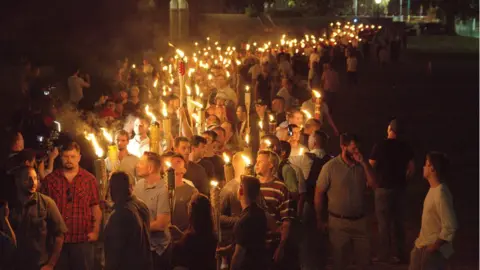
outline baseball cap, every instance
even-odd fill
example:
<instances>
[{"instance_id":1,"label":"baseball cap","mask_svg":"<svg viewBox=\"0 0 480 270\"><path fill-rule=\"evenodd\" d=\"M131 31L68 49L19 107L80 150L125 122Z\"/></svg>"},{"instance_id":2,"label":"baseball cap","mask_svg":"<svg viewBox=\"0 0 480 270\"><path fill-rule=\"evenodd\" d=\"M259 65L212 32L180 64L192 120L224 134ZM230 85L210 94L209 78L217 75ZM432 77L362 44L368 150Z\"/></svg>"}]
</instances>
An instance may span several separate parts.
<instances>
[{"instance_id":1,"label":"baseball cap","mask_svg":"<svg viewBox=\"0 0 480 270\"><path fill-rule=\"evenodd\" d=\"M262 99L257 99L255 103L255 105L260 105L264 106L268 104Z\"/></svg>"}]
</instances>

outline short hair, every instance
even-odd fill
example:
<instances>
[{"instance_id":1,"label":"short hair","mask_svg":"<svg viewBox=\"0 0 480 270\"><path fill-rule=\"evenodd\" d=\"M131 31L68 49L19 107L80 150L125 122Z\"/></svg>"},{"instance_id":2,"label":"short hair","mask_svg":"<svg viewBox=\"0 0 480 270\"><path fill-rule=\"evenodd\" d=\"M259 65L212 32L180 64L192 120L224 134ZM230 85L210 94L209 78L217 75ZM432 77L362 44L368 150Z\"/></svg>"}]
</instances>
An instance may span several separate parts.
<instances>
[{"instance_id":1,"label":"short hair","mask_svg":"<svg viewBox=\"0 0 480 270\"><path fill-rule=\"evenodd\" d=\"M128 173L121 171L117 171L112 174L109 181L110 185L113 185L114 183L120 187L125 191L128 192L130 188L130 185L133 184L134 181Z\"/></svg>"},{"instance_id":2,"label":"short hair","mask_svg":"<svg viewBox=\"0 0 480 270\"><path fill-rule=\"evenodd\" d=\"M146 151L145 153L144 151L144 156L146 156L148 161L152 163L153 164L155 169L157 170L161 169L162 160L159 154L158 154L154 152L150 152Z\"/></svg>"},{"instance_id":3,"label":"short hair","mask_svg":"<svg viewBox=\"0 0 480 270\"><path fill-rule=\"evenodd\" d=\"M210 117L214 117L215 118L215 122L217 125L221 123L221 121L219 117L213 114L209 114L207 118Z\"/></svg>"},{"instance_id":4,"label":"short hair","mask_svg":"<svg viewBox=\"0 0 480 270\"><path fill-rule=\"evenodd\" d=\"M280 155L281 147L280 141L278 137L272 134L267 134L269 135L264 135L261 139L262 141L267 139L270 140L270 141L274 147L274 152Z\"/></svg>"},{"instance_id":5,"label":"short hair","mask_svg":"<svg viewBox=\"0 0 480 270\"><path fill-rule=\"evenodd\" d=\"M278 96L273 97L272 101L277 99L281 101L282 101L283 104L285 104L285 98L281 96L276 95Z\"/></svg>"},{"instance_id":6,"label":"short hair","mask_svg":"<svg viewBox=\"0 0 480 270\"><path fill-rule=\"evenodd\" d=\"M182 155L175 153L171 156L171 159L175 158L179 158L180 159L185 163L187 162Z\"/></svg>"},{"instance_id":7,"label":"short hair","mask_svg":"<svg viewBox=\"0 0 480 270\"><path fill-rule=\"evenodd\" d=\"M8 147L11 148L16 142L18 138L18 134L21 134L21 132L17 130L11 130L13 131L9 131L7 134L6 142L8 143Z\"/></svg>"},{"instance_id":8,"label":"short hair","mask_svg":"<svg viewBox=\"0 0 480 270\"><path fill-rule=\"evenodd\" d=\"M314 132L315 140L319 143L321 147L325 147L326 146L329 139L329 136L323 131L318 130Z\"/></svg>"},{"instance_id":9,"label":"short hair","mask_svg":"<svg viewBox=\"0 0 480 270\"><path fill-rule=\"evenodd\" d=\"M435 170L438 176L441 180L445 180L445 179L448 175L450 167L450 162L448 157L445 153L434 151L430 151L432 152L427 153L427 158L431 165Z\"/></svg>"},{"instance_id":10,"label":"short hair","mask_svg":"<svg viewBox=\"0 0 480 270\"><path fill-rule=\"evenodd\" d=\"M356 143L359 143L360 141L357 135L350 133L344 133L340 135L340 145L344 146L348 146L352 141Z\"/></svg>"},{"instance_id":11,"label":"short hair","mask_svg":"<svg viewBox=\"0 0 480 270\"><path fill-rule=\"evenodd\" d=\"M257 155L257 156L262 155L268 155L268 158L271 163L272 163L273 167L273 172L275 173L277 172L280 161L280 159L278 155L274 152L269 150L260 150Z\"/></svg>"},{"instance_id":12,"label":"short hair","mask_svg":"<svg viewBox=\"0 0 480 270\"><path fill-rule=\"evenodd\" d=\"M22 179L24 179L27 177L30 170L35 170L34 168L29 166L23 165L14 170L13 173L15 181Z\"/></svg>"},{"instance_id":13,"label":"short hair","mask_svg":"<svg viewBox=\"0 0 480 270\"><path fill-rule=\"evenodd\" d=\"M285 141L280 141L281 148L281 152L285 152L286 156L287 160L288 159L291 153L291 146L289 142Z\"/></svg>"},{"instance_id":14,"label":"short hair","mask_svg":"<svg viewBox=\"0 0 480 270\"><path fill-rule=\"evenodd\" d=\"M166 151L168 152L164 152L161 156L162 158L173 157L175 154L176 156L176 153L172 151Z\"/></svg>"},{"instance_id":15,"label":"short hair","mask_svg":"<svg viewBox=\"0 0 480 270\"><path fill-rule=\"evenodd\" d=\"M36 155L36 154L35 150L31 149L25 149L18 153L18 160L19 164L23 165L26 161L32 161L35 159Z\"/></svg>"},{"instance_id":16,"label":"short hair","mask_svg":"<svg viewBox=\"0 0 480 270\"><path fill-rule=\"evenodd\" d=\"M175 137L174 146L174 147L178 147L180 143L181 142L185 142L190 143L189 139L186 137L177 137L176 139Z\"/></svg>"},{"instance_id":17,"label":"short hair","mask_svg":"<svg viewBox=\"0 0 480 270\"><path fill-rule=\"evenodd\" d=\"M255 177L246 175L242 175L241 178L241 184L245 193L245 195L251 202L255 202L260 193L260 184L259 180Z\"/></svg>"},{"instance_id":18,"label":"short hair","mask_svg":"<svg viewBox=\"0 0 480 270\"><path fill-rule=\"evenodd\" d=\"M225 137L226 133L225 129L220 126L217 126L213 128L212 131L221 131Z\"/></svg>"},{"instance_id":19,"label":"short hair","mask_svg":"<svg viewBox=\"0 0 480 270\"><path fill-rule=\"evenodd\" d=\"M322 127L321 126L321 122L318 119L312 118L311 118L307 120L305 124L305 128L311 128L309 127L314 126L318 128Z\"/></svg>"},{"instance_id":20,"label":"short hair","mask_svg":"<svg viewBox=\"0 0 480 270\"><path fill-rule=\"evenodd\" d=\"M195 147L197 147L201 144L205 144L205 145L207 144L207 140L201 136L197 135L194 135L191 139L191 145Z\"/></svg>"},{"instance_id":21,"label":"short hair","mask_svg":"<svg viewBox=\"0 0 480 270\"><path fill-rule=\"evenodd\" d=\"M123 130L118 130L115 134L115 138L121 136L126 136L128 140L129 136L129 133L127 131Z\"/></svg>"},{"instance_id":22,"label":"short hair","mask_svg":"<svg viewBox=\"0 0 480 270\"><path fill-rule=\"evenodd\" d=\"M218 136L215 132L211 130L206 130L208 131L205 131L201 134L206 135L207 135L211 137L212 137L212 141L216 141L217 140L217 136Z\"/></svg>"},{"instance_id":23,"label":"short hair","mask_svg":"<svg viewBox=\"0 0 480 270\"><path fill-rule=\"evenodd\" d=\"M302 113L299 109L295 108L291 108L287 113L287 117L288 119L293 117L294 115L294 114L298 113Z\"/></svg>"},{"instance_id":24,"label":"short hair","mask_svg":"<svg viewBox=\"0 0 480 270\"><path fill-rule=\"evenodd\" d=\"M79 144L73 141L65 145L64 149L63 147L63 152L67 151L71 151L75 150L80 153L81 152L81 148L80 148Z\"/></svg>"}]
</instances>

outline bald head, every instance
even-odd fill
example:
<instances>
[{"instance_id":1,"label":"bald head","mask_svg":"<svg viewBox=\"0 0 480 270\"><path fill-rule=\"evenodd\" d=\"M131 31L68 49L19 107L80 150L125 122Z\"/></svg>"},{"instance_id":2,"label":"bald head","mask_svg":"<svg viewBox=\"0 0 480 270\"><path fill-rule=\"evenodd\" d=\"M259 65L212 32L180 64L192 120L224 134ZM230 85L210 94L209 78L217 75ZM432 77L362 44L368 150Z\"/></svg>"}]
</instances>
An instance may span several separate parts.
<instances>
[{"instance_id":1,"label":"bald head","mask_svg":"<svg viewBox=\"0 0 480 270\"><path fill-rule=\"evenodd\" d=\"M245 170L245 163L242 157L242 152L238 152L233 156L232 160L232 164L234 168L235 178L238 179L240 178L240 175L243 175ZM244 152L243 154L245 154Z\"/></svg>"}]
</instances>

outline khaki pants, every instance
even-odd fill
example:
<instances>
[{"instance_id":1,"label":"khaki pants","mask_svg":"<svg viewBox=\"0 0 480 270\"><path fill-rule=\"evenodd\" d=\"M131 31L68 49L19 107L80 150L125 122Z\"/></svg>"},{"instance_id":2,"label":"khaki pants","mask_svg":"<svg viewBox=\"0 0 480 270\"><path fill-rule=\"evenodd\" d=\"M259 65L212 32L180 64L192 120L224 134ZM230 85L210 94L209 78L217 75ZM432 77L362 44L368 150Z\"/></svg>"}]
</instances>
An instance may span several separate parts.
<instances>
[{"instance_id":1,"label":"khaki pants","mask_svg":"<svg viewBox=\"0 0 480 270\"><path fill-rule=\"evenodd\" d=\"M410 257L410 261L409 270L441 270L446 269L447 263L446 265L447 260L439 251L431 252L427 252L426 247L420 248L414 247L411 252Z\"/></svg>"},{"instance_id":2,"label":"khaki pants","mask_svg":"<svg viewBox=\"0 0 480 270\"><path fill-rule=\"evenodd\" d=\"M370 258L371 254L370 245L370 236L367 219L366 217L356 220L341 219L329 215L328 230L331 245L334 264L333 270L344 270L352 260L348 255L353 243L353 248L354 262L359 269L366 269L370 264Z\"/></svg>"}]
</instances>

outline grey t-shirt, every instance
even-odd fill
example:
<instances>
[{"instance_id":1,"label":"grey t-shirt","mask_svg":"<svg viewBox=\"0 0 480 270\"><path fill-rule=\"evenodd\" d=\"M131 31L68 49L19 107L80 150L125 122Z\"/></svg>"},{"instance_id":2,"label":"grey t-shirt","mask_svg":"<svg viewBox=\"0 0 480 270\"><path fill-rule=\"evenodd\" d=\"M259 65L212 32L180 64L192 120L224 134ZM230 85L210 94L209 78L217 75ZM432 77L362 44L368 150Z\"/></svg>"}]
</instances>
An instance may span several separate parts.
<instances>
[{"instance_id":1,"label":"grey t-shirt","mask_svg":"<svg viewBox=\"0 0 480 270\"><path fill-rule=\"evenodd\" d=\"M188 215L188 207L192 197L195 194L199 191L194 187L193 187L188 184L184 183L183 185L175 188L175 206L172 219L172 224L178 227L183 233L187 229L189 224ZM179 235L175 235L172 230L172 237L176 240L180 239Z\"/></svg>"},{"instance_id":2,"label":"grey t-shirt","mask_svg":"<svg viewBox=\"0 0 480 270\"><path fill-rule=\"evenodd\" d=\"M149 209L151 220L156 220L157 215L164 214L170 214L170 210L168 196L168 191L165 183L163 179L162 179L156 184L152 186L147 185L146 181L144 179L140 179L135 186L133 192L134 195L145 203ZM171 240L170 232L169 232L168 228L163 231L159 231L151 232L151 250L154 251L155 250L158 255L162 255L165 250L168 246Z\"/></svg>"},{"instance_id":3,"label":"grey t-shirt","mask_svg":"<svg viewBox=\"0 0 480 270\"><path fill-rule=\"evenodd\" d=\"M317 182L317 187L326 192L328 199L328 211L338 215L349 216L353 217L365 214L364 203L364 192L366 188L366 178L364 169L359 163L352 166L347 165L340 155L327 162L323 167Z\"/></svg>"}]
</instances>

